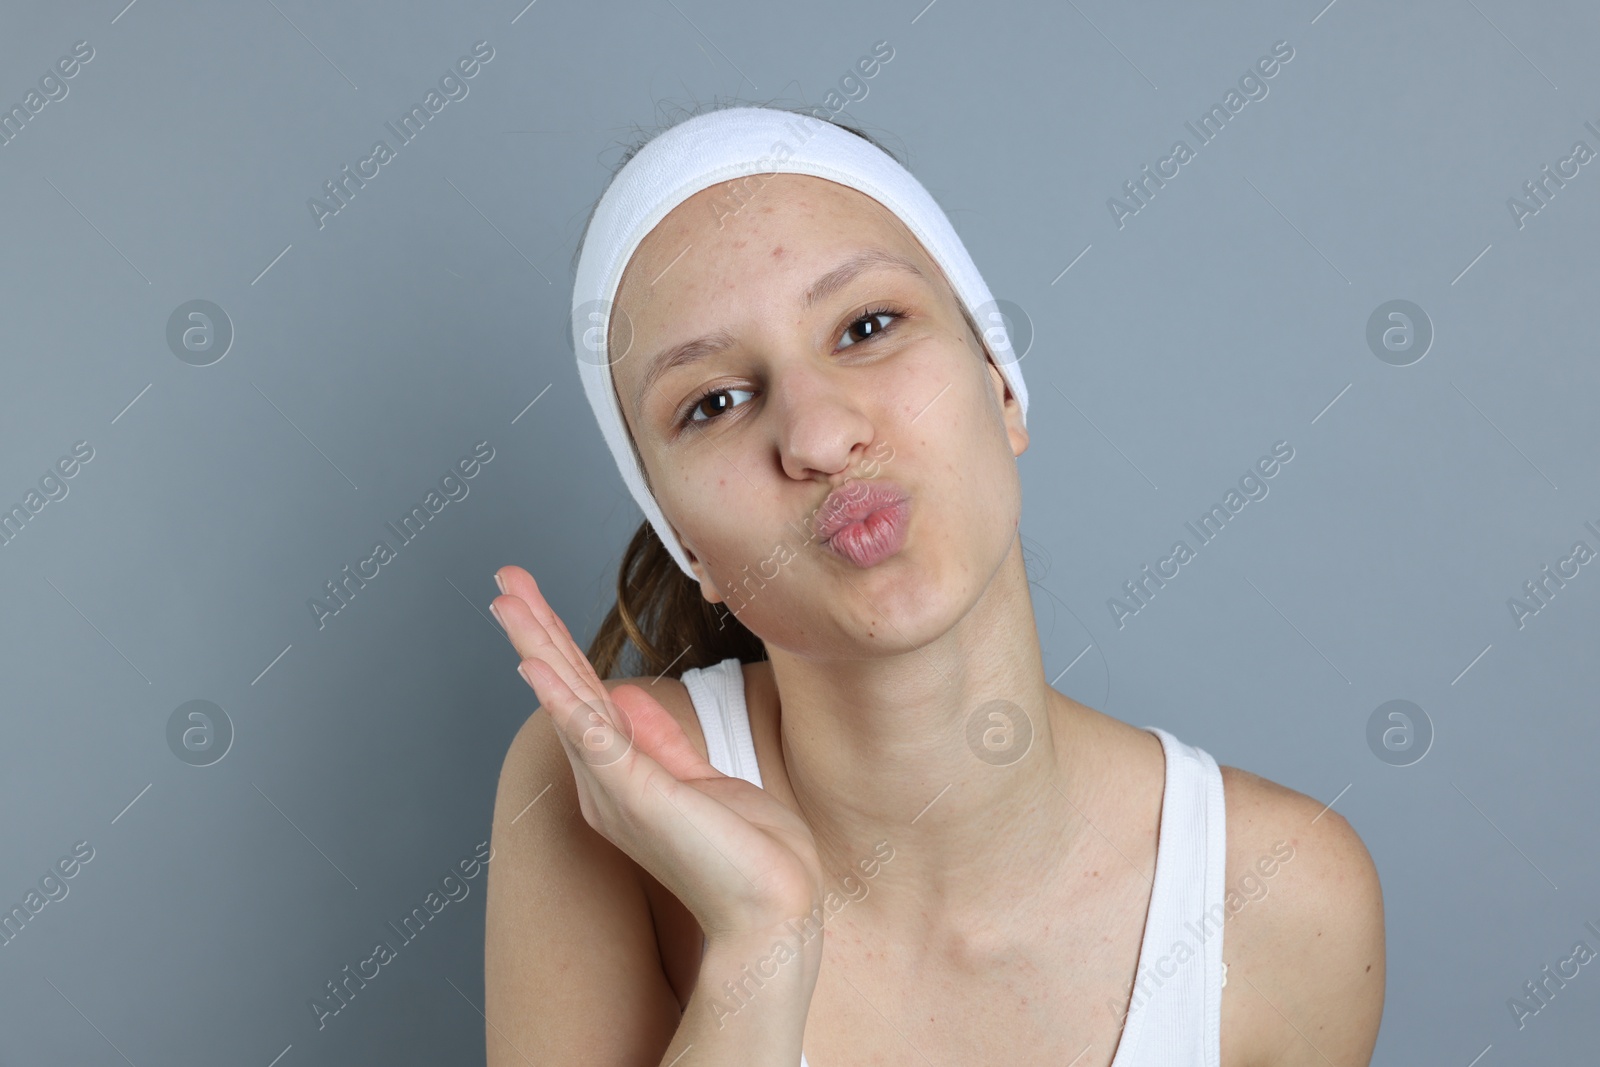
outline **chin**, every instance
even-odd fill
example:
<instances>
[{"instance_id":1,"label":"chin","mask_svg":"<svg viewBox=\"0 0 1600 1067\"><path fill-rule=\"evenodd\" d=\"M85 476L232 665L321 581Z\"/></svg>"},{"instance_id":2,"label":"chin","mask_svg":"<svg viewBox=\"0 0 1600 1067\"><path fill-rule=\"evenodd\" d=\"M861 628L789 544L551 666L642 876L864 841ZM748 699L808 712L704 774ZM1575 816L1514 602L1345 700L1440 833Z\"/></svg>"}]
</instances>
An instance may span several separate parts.
<instances>
[{"instance_id":1,"label":"chin","mask_svg":"<svg viewBox=\"0 0 1600 1067\"><path fill-rule=\"evenodd\" d=\"M980 590L960 581L957 576L976 573L976 568L964 568L949 561L929 561L909 548L870 569L847 568L835 594L841 603L832 613L839 620L838 625L852 635L858 645L873 645L880 653L909 651L926 646L953 629L970 610Z\"/></svg>"}]
</instances>

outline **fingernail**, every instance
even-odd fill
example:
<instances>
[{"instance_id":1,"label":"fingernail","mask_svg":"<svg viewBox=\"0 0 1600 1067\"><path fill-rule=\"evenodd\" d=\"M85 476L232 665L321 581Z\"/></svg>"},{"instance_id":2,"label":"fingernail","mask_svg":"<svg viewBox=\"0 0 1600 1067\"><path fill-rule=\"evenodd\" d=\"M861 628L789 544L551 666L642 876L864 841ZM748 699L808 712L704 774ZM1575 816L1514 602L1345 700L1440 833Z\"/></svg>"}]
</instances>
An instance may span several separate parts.
<instances>
[{"instance_id":1,"label":"fingernail","mask_svg":"<svg viewBox=\"0 0 1600 1067\"><path fill-rule=\"evenodd\" d=\"M517 670L529 685L534 685L536 680L527 661L519 664Z\"/></svg>"},{"instance_id":2,"label":"fingernail","mask_svg":"<svg viewBox=\"0 0 1600 1067\"><path fill-rule=\"evenodd\" d=\"M489 609L498 624L499 623L505 630L505 624L496 604L491 603Z\"/></svg>"},{"instance_id":3,"label":"fingernail","mask_svg":"<svg viewBox=\"0 0 1600 1067\"><path fill-rule=\"evenodd\" d=\"M498 571L495 571L493 578L502 595L506 594L506 587Z\"/></svg>"}]
</instances>

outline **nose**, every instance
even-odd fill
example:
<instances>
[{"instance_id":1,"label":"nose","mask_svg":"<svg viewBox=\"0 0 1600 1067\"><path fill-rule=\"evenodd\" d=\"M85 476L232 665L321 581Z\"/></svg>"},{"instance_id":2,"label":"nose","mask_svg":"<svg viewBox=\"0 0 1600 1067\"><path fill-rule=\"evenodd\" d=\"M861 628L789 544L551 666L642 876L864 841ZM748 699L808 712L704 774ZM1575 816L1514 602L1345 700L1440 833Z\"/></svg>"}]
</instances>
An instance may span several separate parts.
<instances>
[{"instance_id":1,"label":"nose","mask_svg":"<svg viewBox=\"0 0 1600 1067\"><path fill-rule=\"evenodd\" d=\"M869 397L861 397L859 386L851 387L845 373L831 368L791 367L770 384L769 400L777 407L778 445L784 470L790 477L804 480L820 473L829 476L849 468L859 452L865 452L877 433Z\"/></svg>"}]
</instances>

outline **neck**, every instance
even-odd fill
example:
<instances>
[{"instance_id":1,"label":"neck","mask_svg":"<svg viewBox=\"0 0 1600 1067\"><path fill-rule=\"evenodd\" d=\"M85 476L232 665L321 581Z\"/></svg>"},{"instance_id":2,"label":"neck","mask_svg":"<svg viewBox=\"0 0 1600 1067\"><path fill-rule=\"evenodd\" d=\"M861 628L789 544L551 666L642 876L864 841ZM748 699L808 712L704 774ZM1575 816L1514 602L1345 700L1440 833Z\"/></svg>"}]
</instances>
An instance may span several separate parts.
<instances>
[{"instance_id":1,"label":"neck","mask_svg":"<svg viewBox=\"0 0 1600 1067\"><path fill-rule=\"evenodd\" d=\"M1063 867L1083 833L1080 742L1087 729L1075 703L1052 690L1045 676L1019 539L971 612L939 638L924 646L867 658L819 661L768 648L779 695L782 756L795 803L815 835L828 887L855 901L866 870L880 864L855 910L892 923L897 915L911 928L992 929L1003 920L994 906L996 884L1038 887Z\"/></svg>"}]
</instances>

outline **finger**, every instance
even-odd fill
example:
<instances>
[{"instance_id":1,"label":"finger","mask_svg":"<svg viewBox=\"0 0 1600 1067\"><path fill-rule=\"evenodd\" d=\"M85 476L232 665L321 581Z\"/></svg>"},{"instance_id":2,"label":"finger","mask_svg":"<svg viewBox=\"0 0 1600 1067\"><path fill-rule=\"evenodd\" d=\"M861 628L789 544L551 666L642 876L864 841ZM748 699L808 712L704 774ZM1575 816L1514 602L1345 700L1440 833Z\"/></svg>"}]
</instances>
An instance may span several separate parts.
<instances>
[{"instance_id":1,"label":"finger","mask_svg":"<svg viewBox=\"0 0 1600 1067\"><path fill-rule=\"evenodd\" d=\"M564 677L579 695L587 699L603 698L604 690L585 654L577 646L565 624L547 602L533 577L523 568L508 566L497 572L507 586L508 596L526 606L528 613L537 624L537 630L525 624L519 628L521 633L538 639L566 663ZM497 611L507 612L507 603L500 598L494 600ZM520 620L522 615L512 605L508 612Z\"/></svg>"},{"instance_id":2,"label":"finger","mask_svg":"<svg viewBox=\"0 0 1600 1067\"><path fill-rule=\"evenodd\" d=\"M537 582L531 574L524 569L513 567L508 586L512 595L518 596L526 602L539 620L572 642L571 632L564 622L549 604Z\"/></svg>"},{"instance_id":3,"label":"finger","mask_svg":"<svg viewBox=\"0 0 1600 1067\"><path fill-rule=\"evenodd\" d=\"M549 667L580 700L601 701L604 697L596 694L592 670L579 652L574 663L574 650L568 640L534 615L526 601L514 596L503 596L495 599L493 605L496 614L502 619L509 637L522 660L537 660Z\"/></svg>"},{"instance_id":4,"label":"finger","mask_svg":"<svg viewBox=\"0 0 1600 1067\"><path fill-rule=\"evenodd\" d=\"M560 670L568 684L580 688L586 660L571 639L570 633L545 600L532 577L520 568L506 567L495 573L509 591L491 600L491 608L500 620L508 638L523 657L534 655L548 656L552 666Z\"/></svg>"},{"instance_id":5,"label":"finger","mask_svg":"<svg viewBox=\"0 0 1600 1067\"><path fill-rule=\"evenodd\" d=\"M576 774L581 763L589 774L599 773L600 769L624 764L634 748L632 722L625 712L620 712L609 702L601 703L583 699L568 686L551 666L543 660L532 658L523 660L518 670L534 689L567 748Z\"/></svg>"},{"instance_id":6,"label":"finger","mask_svg":"<svg viewBox=\"0 0 1600 1067\"><path fill-rule=\"evenodd\" d=\"M509 597L523 602L540 622L542 627L546 618L556 624L551 635L552 641L557 635L565 634L570 637L564 625L549 607L537 585L526 571L519 567L507 566L495 571L495 578L502 591L500 596L491 599L491 605L499 616L505 606L502 597ZM515 644L525 627L514 628L507 626L507 635ZM535 611L538 606L545 608L543 612ZM503 627L506 620L502 617Z\"/></svg>"},{"instance_id":7,"label":"finger","mask_svg":"<svg viewBox=\"0 0 1600 1067\"><path fill-rule=\"evenodd\" d=\"M584 818L593 825L601 809L597 798L605 796L608 808L615 803L611 795L615 785L598 781L595 762L586 757L580 743L585 727L584 722L586 705L577 700L549 665L540 660L530 659L519 664L519 672L535 691L561 745L569 761Z\"/></svg>"}]
</instances>

